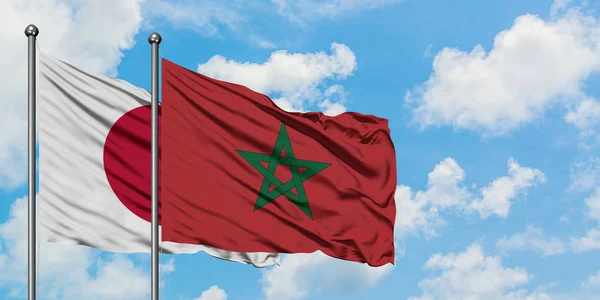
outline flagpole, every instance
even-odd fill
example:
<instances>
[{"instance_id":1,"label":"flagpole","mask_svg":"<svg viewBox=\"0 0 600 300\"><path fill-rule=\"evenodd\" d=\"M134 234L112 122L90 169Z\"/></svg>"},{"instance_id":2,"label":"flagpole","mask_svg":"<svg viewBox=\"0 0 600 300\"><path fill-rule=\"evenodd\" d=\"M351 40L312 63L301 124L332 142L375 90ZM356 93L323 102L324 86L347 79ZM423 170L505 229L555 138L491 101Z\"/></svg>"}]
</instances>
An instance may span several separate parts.
<instances>
[{"instance_id":1,"label":"flagpole","mask_svg":"<svg viewBox=\"0 0 600 300\"><path fill-rule=\"evenodd\" d=\"M36 300L36 244L37 240L36 235L36 38L39 33L38 29L35 25L31 24L26 27L24 32L28 40L28 300Z\"/></svg>"},{"instance_id":2,"label":"flagpole","mask_svg":"<svg viewBox=\"0 0 600 300\"><path fill-rule=\"evenodd\" d=\"M151 181L151 193L152 215L151 221L152 229L151 231L152 235L151 240L152 244L151 253L151 257L152 295L151 300L159 300L159 253L158 244L159 240L158 207L158 65L159 61L158 52L159 45L162 39L157 32L150 34L148 40L151 45L151 64L152 68L151 73L151 93L152 97L151 104L151 124L152 128L151 147L151 164L152 170Z\"/></svg>"}]
</instances>

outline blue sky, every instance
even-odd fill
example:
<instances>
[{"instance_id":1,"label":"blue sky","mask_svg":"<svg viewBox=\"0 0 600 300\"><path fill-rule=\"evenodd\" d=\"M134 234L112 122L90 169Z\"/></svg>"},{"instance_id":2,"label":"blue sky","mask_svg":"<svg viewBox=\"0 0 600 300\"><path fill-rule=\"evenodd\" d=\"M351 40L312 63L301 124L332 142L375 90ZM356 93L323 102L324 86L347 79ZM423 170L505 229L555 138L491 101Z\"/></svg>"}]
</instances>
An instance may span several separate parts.
<instances>
[{"instance_id":1,"label":"blue sky","mask_svg":"<svg viewBox=\"0 0 600 300\"><path fill-rule=\"evenodd\" d=\"M396 149L398 174L396 236L398 256L394 267L371 268L355 263L339 261L320 254L283 256L280 267L259 269L198 254L160 257L164 265L162 295L163 299L272 299L600 299L600 163L598 130L600 123L600 6L593 1L528 1L420 0L228 1L227 6L219 1L110 0L100 4L94 1L37 0L29 7L23 7L18 0L10 0L0 16L6 46L1 49L0 87L5 91L0 120L0 228L0 296L7 299L24 297L26 285L26 219L24 202L16 199L26 196L26 103L25 26L32 22L40 27L39 49L91 72L113 75L149 90L150 50L146 37L155 30L162 35L161 56L186 67L218 78L240 83L271 96L277 104L288 110L323 111L329 114L354 111L388 118ZM149 255L115 255L82 247L41 245L40 282L43 299L82 299L78 293L87 293L87 299L149 299Z\"/></svg>"}]
</instances>

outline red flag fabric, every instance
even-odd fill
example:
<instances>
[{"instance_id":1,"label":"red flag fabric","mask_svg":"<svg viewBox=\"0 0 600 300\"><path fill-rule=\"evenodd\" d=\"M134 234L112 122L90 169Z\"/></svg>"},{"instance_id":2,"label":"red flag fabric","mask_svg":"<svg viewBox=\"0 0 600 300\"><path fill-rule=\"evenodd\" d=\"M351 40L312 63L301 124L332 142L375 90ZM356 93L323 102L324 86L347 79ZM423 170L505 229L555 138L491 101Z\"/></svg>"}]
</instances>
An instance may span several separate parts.
<instances>
[{"instance_id":1,"label":"red flag fabric","mask_svg":"<svg viewBox=\"0 0 600 300\"><path fill-rule=\"evenodd\" d=\"M386 119L355 113L344 113L334 117L316 113L290 113L279 108L266 96L242 86L210 78L162 59L161 148L161 220L163 241L207 245L230 251L247 252L309 253L319 250L330 256L345 260L367 263L373 267L394 262L394 239L396 171L395 151Z\"/></svg>"}]
</instances>

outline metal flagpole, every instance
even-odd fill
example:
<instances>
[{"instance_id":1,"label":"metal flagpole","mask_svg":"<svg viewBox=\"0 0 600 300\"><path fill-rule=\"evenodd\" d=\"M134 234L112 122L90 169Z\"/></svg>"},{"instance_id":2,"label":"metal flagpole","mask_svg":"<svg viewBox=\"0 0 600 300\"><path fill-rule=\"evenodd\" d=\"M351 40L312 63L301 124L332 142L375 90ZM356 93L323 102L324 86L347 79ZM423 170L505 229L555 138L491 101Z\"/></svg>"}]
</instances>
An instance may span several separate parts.
<instances>
[{"instance_id":1,"label":"metal flagpole","mask_svg":"<svg viewBox=\"0 0 600 300\"><path fill-rule=\"evenodd\" d=\"M151 73L151 93L152 97L151 104L151 124L152 128L151 147L151 165L152 169L151 180L151 201L152 205L151 232L151 241L152 245L151 252L151 288L152 286L151 300L159 300L159 251L158 247L159 243L158 204L158 65L159 61L158 52L159 45L162 39L158 33L151 33L148 40L151 45L151 64L152 68Z\"/></svg>"},{"instance_id":2,"label":"metal flagpole","mask_svg":"<svg viewBox=\"0 0 600 300\"><path fill-rule=\"evenodd\" d=\"M25 34L28 39L28 300L36 300L36 244L37 240L36 235L36 38L39 32L38 28L32 24L26 27Z\"/></svg>"}]
</instances>

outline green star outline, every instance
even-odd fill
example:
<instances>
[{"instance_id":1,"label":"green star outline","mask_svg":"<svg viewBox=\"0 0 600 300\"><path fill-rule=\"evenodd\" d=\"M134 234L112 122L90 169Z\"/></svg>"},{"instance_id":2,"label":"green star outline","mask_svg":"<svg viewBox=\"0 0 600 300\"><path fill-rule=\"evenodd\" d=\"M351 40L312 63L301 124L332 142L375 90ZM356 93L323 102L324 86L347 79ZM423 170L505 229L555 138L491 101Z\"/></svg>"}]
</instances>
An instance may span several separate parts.
<instances>
[{"instance_id":1,"label":"green star outline","mask_svg":"<svg viewBox=\"0 0 600 300\"><path fill-rule=\"evenodd\" d=\"M313 219L303 182L307 180L331 165L330 163L319 162L295 158L285 124L282 124L275 144L271 155L253 152L236 150L240 155L264 177L260 191L254 209L256 211L280 196L285 195L308 216ZM289 166L292 174L292 178L283 184L274 174L277 165L282 165ZM268 162L268 167L263 166L260 162ZM298 195L296 195L290 190L296 188ZM269 190L272 183L275 187L270 193ZM307 169L300 174L299 168ZM283 149L286 155L284 158L281 155Z\"/></svg>"}]
</instances>

